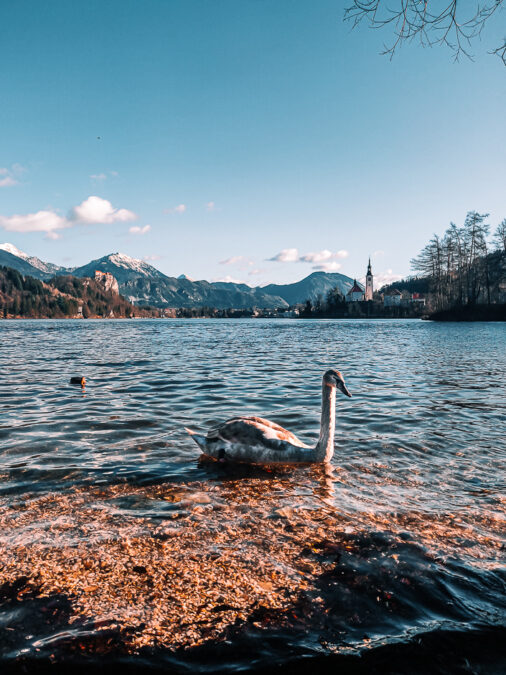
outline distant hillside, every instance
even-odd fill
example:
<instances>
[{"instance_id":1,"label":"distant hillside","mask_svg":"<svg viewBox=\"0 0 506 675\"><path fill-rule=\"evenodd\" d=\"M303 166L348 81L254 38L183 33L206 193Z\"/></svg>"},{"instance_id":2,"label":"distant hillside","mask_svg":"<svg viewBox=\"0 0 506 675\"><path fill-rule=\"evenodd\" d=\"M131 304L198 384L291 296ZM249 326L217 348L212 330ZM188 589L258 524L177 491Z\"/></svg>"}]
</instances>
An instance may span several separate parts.
<instances>
[{"instance_id":1,"label":"distant hillside","mask_svg":"<svg viewBox=\"0 0 506 675\"><path fill-rule=\"evenodd\" d=\"M0 264L16 269L23 275L29 275L35 278L48 281L55 275L72 275L78 277L93 278L96 270L111 273L118 281L120 293L137 306L154 306L162 308L199 308L206 307L220 309L275 309L316 299L318 295L325 296L329 290L337 287L341 293L346 293L353 283L352 279L342 274L317 272L294 284L278 285L272 284L265 287L252 287L239 283L195 281L182 274L177 278L165 275L150 264L121 253L113 253L76 268L64 268L29 256L10 244L2 244L0 248Z\"/></svg>"},{"instance_id":2,"label":"distant hillside","mask_svg":"<svg viewBox=\"0 0 506 675\"><path fill-rule=\"evenodd\" d=\"M105 290L92 279L80 279L70 276L60 276L45 282L30 276L23 277L18 270L6 267L0 267L0 318L68 318L77 316L82 313L83 318L106 317L123 318L137 316L158 316L158 311L137 308L118 294Z\"/></svg>"},{"instance_id":3,"label":"distant hillside","mask_svg":"<svg viewBox=\"0 0 506 675\"><path fill-rule=\"evenodd\" d=\"M61 273L68 273L67 269L61 266L56 265L52 263L45 262L34 256L30 256L9 243L0 244L0 252L4 251L9 253L14 256L23 260L44 275L52 276Z\"/></svg>"},{"instance_id":4,"label":"distant hillside","mask_svg":"<svg viewBox=\"0 0 506 675\"><path fill-rule=\"evenodd\" d=\"M424 295L430 292L430 279L423 277L409 277L383 286L380 290L381 293L385 293L392 289L396 289L400 291L406 291L410 293L420 293Z\"/></svg>"},{"instance_id":5,"label":"distant hillside","mask_svg":"<svg viewBox=\"0 0 506 675\"><path fill-rule=\"evenodd\" d=\"M38 269L24 259L17 256L6 250L0 249L0 266L3 266L15 269L23 275L29 275L38 279L48 279L51 275Z\"/></svg>"},{"instance_id":6,"label":"distant hillside","mask_svg":"<svg viewBox=\"0 0 506 675\"><path fill-rule=\"evenodd\" d=\"M139 305L147 304L162 307L184 308L207 307L222 309L230 308L243 309L257 306L264 308L287 307L286 301L279 297L273 297L260 288L252 288L244 284L201 281L194 281L183 275L178 278L167 276L146 262L135 259L120 253L115 253L93 261L86 265L72 270L75 276L93 276L95 269L113 274L118 281L121 293L133 303Z\"/></svg>"},{"instance_id":7,"label":"distant hillside","mask_svg":"<svg viewBox=\"0 0 506 675\"><path fill-rule=\"evenodd\" d=\"M72 270L73 275L79 277L93 277L95 270L111 273L117 280L120 286L125 283L137 279L167 279L166 275L144 261L135 259L121 253L114 253L92 261L85 265Z\"/></svg>"},{"instance_id":8,"label":"distant hillside","mask_svg":"<svg viewBox=\"0 0 506 675\"><path fill-rule=\"evenodd\" d=\"M280 296L290 305L304 302L308 299L312 301L316 299L318 295L325 297L328 291L337 287L344 296L353 285L353 279L342 274L338 273L327 273L321 272L315 272L298 282L284 285L271 284L262 288L265 293Z\"/></svg>"}]
</instances>

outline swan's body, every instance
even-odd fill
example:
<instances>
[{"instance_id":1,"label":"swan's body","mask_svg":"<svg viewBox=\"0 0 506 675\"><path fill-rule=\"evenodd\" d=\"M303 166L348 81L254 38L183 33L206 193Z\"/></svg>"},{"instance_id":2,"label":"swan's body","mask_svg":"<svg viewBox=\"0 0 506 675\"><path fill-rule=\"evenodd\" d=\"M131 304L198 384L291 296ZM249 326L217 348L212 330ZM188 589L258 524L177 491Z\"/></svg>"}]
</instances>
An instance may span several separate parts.
<instances>
[{"instance_id":1,"label":"swan's body","mask_svg":"<svg viewBox=\"0 0 506 675\"><path fill-rule=\"evenodd\" d=\"M209 430L207 436L200 435L188 429L187 430L205 455L221 460L254 463L294 463L329 462L334 451L335 405L337 387L350 398L351 396L339 371L328 370L323 377L322 388L322 414L319 440L315 447L308 446L286 429L268 420L257 417L235 417Z\"/></svg>"}]
</instances>

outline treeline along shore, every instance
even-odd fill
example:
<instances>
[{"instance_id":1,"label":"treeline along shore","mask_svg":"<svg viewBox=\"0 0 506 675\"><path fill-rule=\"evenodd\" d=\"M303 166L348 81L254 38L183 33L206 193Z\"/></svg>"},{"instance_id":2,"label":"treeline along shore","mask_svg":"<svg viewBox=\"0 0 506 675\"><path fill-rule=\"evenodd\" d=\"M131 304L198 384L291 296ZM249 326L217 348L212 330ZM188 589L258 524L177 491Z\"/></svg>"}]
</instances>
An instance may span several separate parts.
<instances>
[{"instance_id":1,"label":"treeline along shore","mask_svg":"<svg viewBox=\"0 0 506 675\"><path fill-rule=\"evenodd\" d=\"M418 256L411 261L412 268L422 280L426 280L428 287L431 312L430 318L437 320L506 320L506 218L501 221L491 238L487 214L469 211L461 228L452 222L442 236L434 235Z\"/></svg>"},{"instance_id":2,"label":"treeline along shore","mask_svg":"<svg viewBox=\"0 0 506 675\"><path fill-rule=\"evenodd\" d=\"M158 303L148 305L150 295L143 298L121 295L117 279L111 273L95 270L93 278L61 274L45 280L38 279L7 266L0 266L0 318L267 318L345 318L349 319L400 318L420 318L445 321L506 321L506 218L499 224L491 238L487 215L473 211L468 213L463 225L459 227L452 223L442 236L434 235L418 256L411 261L414 275L383 287L366 296L359 284L347 291L342 282L336 285L342 275L335 275L335 281L327 282L325 293L321 292L323 280L317 272L293 287L310 282L313 286L313 295L304 302L294 302L297 298L278 299L283 306L272 306L276 295L269 296L269 306L228 308L208 306L188 306L188 292L180 291L181 306L169 307L161 297ZM311 286L306 284L304 293Z\"/></svg>"}]
</instances>

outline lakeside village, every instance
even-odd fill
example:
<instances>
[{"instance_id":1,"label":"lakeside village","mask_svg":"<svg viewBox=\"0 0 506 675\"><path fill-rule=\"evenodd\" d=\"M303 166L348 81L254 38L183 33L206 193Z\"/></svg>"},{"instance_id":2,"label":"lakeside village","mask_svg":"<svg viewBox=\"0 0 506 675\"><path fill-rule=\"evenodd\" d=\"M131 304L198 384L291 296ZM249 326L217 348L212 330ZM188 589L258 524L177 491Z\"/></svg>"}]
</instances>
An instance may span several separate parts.
<instances>
[{"instance_id":1,"label":"lakeside village","mask_svg":"<svg viewBox=\"0 0 506 675\"><path fill-rule=\"evenodd\" d=\"M319 295L313 300L309 299L304 303L298 303L287 308L267 309L256 308L236 310L232 309L222 310L208 308L182 309L170 309L162 310L167 317L218 317L287 318L418 318L426 315L426 296L419 292L411 292L407 290L400 290L394 286L386 286L379 291L374 290L374 276L369 258L365 279L365 287L355 279L350 289L344 295L337 287L329 290L325 296Z\"/></svg>"},{"instance_id":2,"label":"lakeside village","mask_svg":"<svg viewBox=\"0 0 506 675\"><path fill-rule=\"evenodd\" d=\"M259 318L417 318L426 315L426 296L419 292L411 292L407 290L400 290L394 286L386 286L379 291L374 290L374 276L369 258L365 279L365 287L355 279L350 289L344 295L337 287L329 290L325 296L321 295L286 308L266 309L257 308L245 309L218 309L206 307L200 308L167 308L161 310L163 316L168 318L195 317L236 318L244 317ZM104 273L96 271L96 279L100 278Z\"/></svg>"}]
</instances>

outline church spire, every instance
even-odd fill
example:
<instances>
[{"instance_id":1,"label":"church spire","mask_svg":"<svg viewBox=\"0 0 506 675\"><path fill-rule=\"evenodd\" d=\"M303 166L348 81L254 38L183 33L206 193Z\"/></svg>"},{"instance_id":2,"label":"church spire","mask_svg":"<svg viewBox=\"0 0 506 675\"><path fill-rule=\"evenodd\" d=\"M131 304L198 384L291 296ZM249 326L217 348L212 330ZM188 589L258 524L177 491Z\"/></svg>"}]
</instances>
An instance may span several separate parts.
<instances>
[{"instance_id":1,"label":"church spire","mask_svg":"<svg viewBox=\"0 0 506 675\"><path fill-rule=\"evenodd\" d=\"M365 300L369 301L373 300L373 276L371 266L371 261L369 256L368 268L367 269L366 277Z\"/></svg>"}]
</instances>

